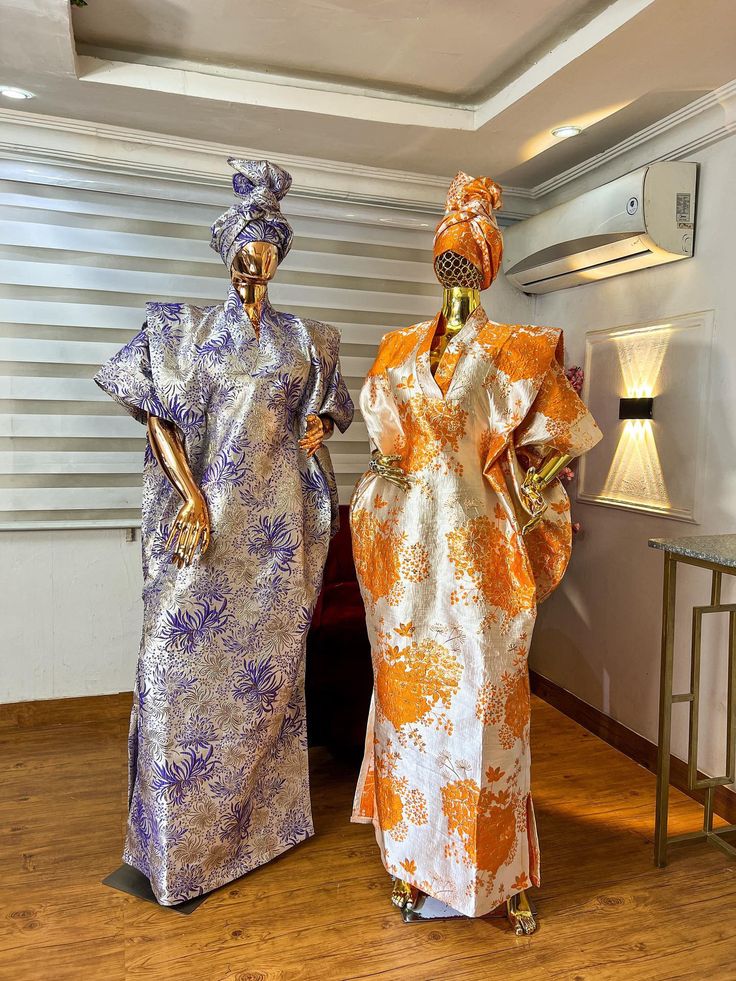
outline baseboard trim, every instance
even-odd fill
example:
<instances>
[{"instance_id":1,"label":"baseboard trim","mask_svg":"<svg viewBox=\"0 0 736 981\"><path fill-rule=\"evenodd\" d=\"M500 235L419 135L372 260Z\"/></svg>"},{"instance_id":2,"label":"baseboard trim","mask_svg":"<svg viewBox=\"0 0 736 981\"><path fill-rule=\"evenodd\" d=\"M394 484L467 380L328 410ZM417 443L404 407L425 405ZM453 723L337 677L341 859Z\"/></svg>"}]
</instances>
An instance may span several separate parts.
<instances>
[{"instance_id":1,"label":"baseboard trim","mask_svg":"<svg viewBox=\"0 0 736 981\"><path fill-rule=\"evenodd\" d=\"M107 721L116 721L129 713L132 703L132 691L111 694L61 698L23 702L0 704L0 732L12 730L79 724L97 724Z\"/></svg>"},{"instance_id":2,"label":"baseboard trim","mask_svg":"<svg viewBox=\"0 0 736 981\"><path fill-rule=\"evenodd\" d=\"M656 772L657 752L656 744L623 725L555 683L534 671L530 671L531 690L535 694L596 736L652 772ZM714 811L729 823L736 823L736 793L725 787L717 787L714 796ZM670 782L675 787L703 804L703 792L689 790L686 764L676 756L671 756Z\"/></svg>"}]
</instances>

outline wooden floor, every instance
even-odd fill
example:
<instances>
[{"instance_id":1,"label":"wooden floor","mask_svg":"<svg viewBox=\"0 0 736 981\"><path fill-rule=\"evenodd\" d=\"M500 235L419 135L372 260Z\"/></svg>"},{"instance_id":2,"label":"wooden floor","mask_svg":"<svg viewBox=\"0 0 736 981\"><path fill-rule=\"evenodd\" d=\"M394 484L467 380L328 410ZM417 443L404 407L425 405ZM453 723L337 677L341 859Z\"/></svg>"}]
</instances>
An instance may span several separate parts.
<instances>
[{"instance_id":1,"label":"wooden floor","mask_svg":"<svg viewBox=\"0 0 736 981\"><path fill-rule=\"evenodd\" d=\"M0 791L0 978L15 981L128 981L340 981L379 978L383 981L483 981L487 979L591 981L736 980L736 868L728 857L705 844L675 851L667 870L652 867L653 776L542 702L534 700L533 781L541 842L543 886L536 894L541 929L531 938L515 938L504 920L459 920L405 925L389 904L389 879L381 867L371 828L347 823L354 775L320 751L313 752L313 798L318 836L212 896L188 918L103 887L99 881L118 864L124 824L126 719L119 709L102 724L12 729L0 733L3 774ZM672 790L673 832L696 828L700 809L681 794Z\"/></svg>"}]
</instances>

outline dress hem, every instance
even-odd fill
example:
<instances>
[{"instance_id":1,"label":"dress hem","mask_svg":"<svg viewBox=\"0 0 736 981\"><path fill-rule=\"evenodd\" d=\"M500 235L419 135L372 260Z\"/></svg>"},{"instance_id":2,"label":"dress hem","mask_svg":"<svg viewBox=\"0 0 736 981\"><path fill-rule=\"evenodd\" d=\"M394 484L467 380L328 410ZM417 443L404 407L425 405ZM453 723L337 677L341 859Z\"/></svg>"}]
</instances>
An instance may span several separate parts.
<instances>
[{"instance_id":1,"label":"dress hem","mask_svg":"<svg viewBox=\"0 0 736 981\"><path fill-rule=\"evenodd\" d=\"M520 889L510 892L497 902L493 903L482 911L470 912L460 909L448 902L446 898L436 895L419 883L407 873L405 877L403 870L399 878L418 889L426 895L440 902L444 903L456 912L465 917L474 919L484 917L492 913L514 896L526 890ZM396 873L390 871L386 866L382 855L382 863L387 873L391 876L396 876ZM535 881L530 875L530 883L536 887L539 887L539 880Z\"/></svg>"},{"instance_id":2,"label":"dress hem","mask_svg":"<svg viewBox=\"0 0 736 981\"><path fill-rule=\"evenodd\" d=\"M315 836L314 828L309 833L299 840L269 853L262 861L234 877L225 878L208 888L206 892L195 892L174 902L161 899L157 896L154 884L147 872L139 866L144 863L137 863L132 856L124 851L122 857L124 862L137 870L147 878L158 904L167 907L175 907L194 899L208 895L246 876L272 861L276 858Z\"/></svg>"}]
</instances>

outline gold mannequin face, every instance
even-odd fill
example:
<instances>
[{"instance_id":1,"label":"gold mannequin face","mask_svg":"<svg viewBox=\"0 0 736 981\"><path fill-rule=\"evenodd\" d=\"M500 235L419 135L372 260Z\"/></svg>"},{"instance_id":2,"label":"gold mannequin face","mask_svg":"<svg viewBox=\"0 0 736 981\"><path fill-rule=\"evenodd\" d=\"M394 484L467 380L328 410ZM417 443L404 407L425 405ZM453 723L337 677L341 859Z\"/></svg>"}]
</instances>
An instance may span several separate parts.
<instances>
[{"instance_id":1,"label":"gold mannequin face","mask_svg":"<svg viewBox=\"0 0 736 981\"><path fill-rule=\"evenodd\" d=\"M266 242L257 241L246 244L240 252L235 256L231 268L231 279L236 288L241 280L246 280L252 283L266 283L272 279L276 272L278 265L278 250L274 244Z\"/></svg>"},{"instance_id":2,"label":"gold mannequin face","mask_svg":"<svg viewBox=\"0 0 736 981\"><path fill-rule=\"evenodd\" d=\"M258 332L262 306L267 294L267 284L274 276L278 266L278 250L274 244L260 241L256 241L247 244L238 252L233 261L230 272L232 284L239 294L256 333Z\"/></svg>"}]
</instances>

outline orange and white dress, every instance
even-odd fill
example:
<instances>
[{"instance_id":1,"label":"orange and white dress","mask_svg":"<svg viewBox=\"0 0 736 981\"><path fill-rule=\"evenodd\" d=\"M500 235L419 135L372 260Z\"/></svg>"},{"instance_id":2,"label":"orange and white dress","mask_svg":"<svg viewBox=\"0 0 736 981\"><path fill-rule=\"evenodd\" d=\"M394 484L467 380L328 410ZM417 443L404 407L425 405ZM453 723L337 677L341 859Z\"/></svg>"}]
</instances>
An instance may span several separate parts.
<instances>
[{"instance_id":1,"label":"orange and white dress","mask_svg":"<svg viewBox=\"0 0 736 981\"><path fill-rule=\"evenodd\" d=\"M397 454L412 483L408 492L369 471L357 486L350 511L354 553L371 639L375 686L352 821L373 823L385 869L468 916L482 916L539 879L539 856L530 785L528 652L538 604L560 581L570 556L571 528L568 495L557 480L545 491L549 507L541 524L522 539L517 486L527 467L552 447L575 457L593 447L601 433L563 373L561 330L493 323L479 307L448 345L433 377L428 356L438 319L386 334L362 390L360 404L373 444L383 454Z\"/></svg>"}]
</instances>

